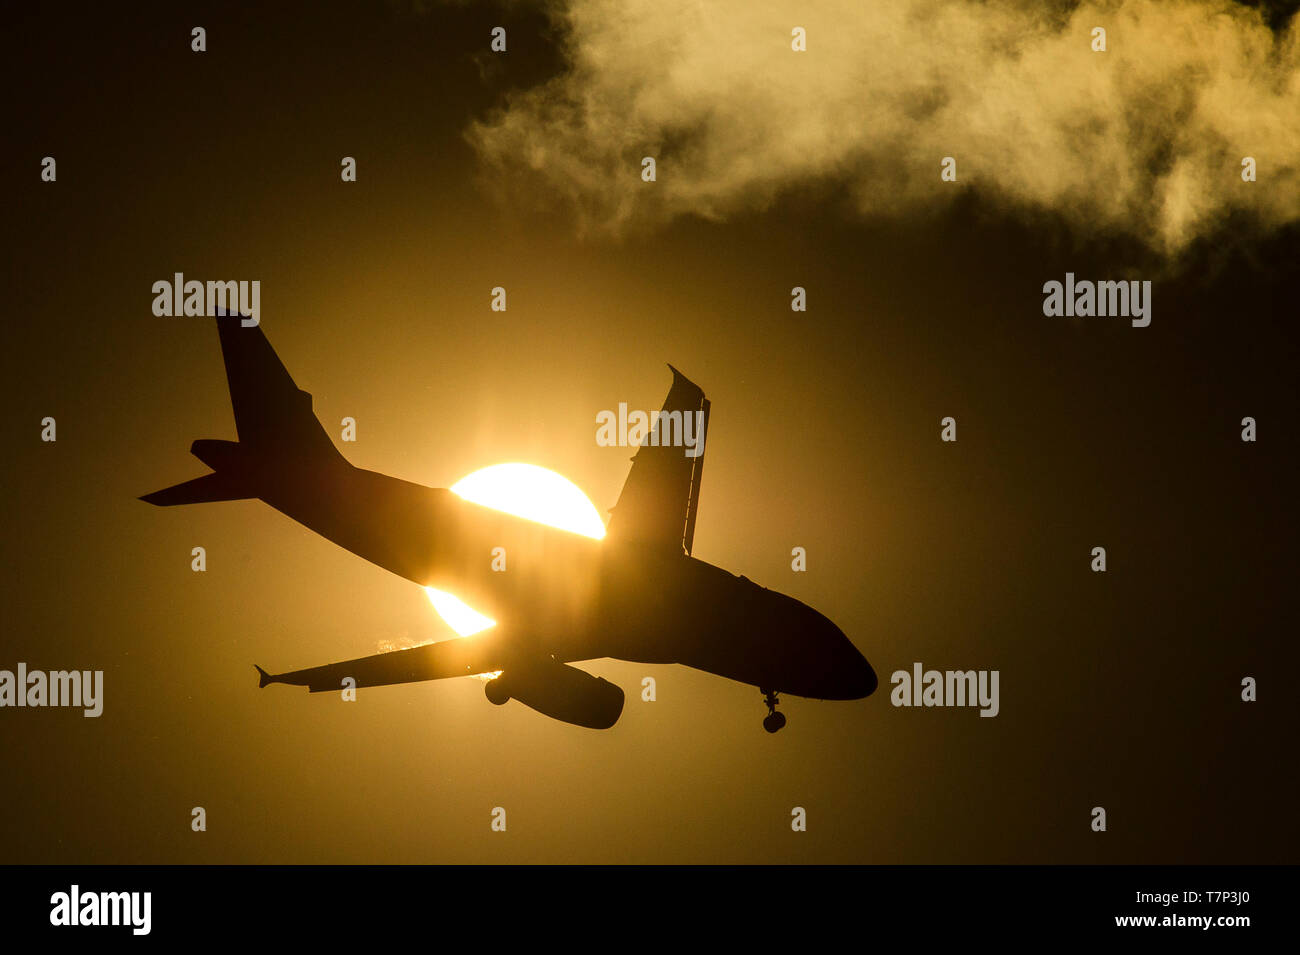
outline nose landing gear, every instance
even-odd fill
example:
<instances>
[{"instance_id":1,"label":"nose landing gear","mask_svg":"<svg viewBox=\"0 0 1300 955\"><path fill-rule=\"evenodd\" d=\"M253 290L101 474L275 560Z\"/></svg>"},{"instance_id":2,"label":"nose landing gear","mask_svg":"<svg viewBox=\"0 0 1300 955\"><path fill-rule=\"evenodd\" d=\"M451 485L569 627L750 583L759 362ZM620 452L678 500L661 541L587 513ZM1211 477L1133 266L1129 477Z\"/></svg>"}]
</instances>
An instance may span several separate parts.
<instances>
[{"instance_id":1,"label":"nose landing gear","mask_svg":"<svg viewBox=\"0 0 1300 955\"><path fill-rule=\"evenodd\" d=\"M787 721L785 715L776 709L779 701L776 691L759 688L764 694L764 701L768 709L768 714L763 721L764 729L769 733L775 733L785 726Z\"/></svg>"}]
</instances>

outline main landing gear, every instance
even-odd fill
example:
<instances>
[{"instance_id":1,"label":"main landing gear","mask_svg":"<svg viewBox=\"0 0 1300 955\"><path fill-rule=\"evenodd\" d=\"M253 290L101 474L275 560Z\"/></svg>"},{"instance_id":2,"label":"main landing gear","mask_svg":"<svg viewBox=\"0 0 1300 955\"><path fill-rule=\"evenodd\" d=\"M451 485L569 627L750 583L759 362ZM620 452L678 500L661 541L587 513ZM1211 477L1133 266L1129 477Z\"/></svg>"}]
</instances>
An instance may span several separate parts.
<instances>
[{"instance_id":1,"label":"main landing gear","mask_svg":"<svg viewBox=\"0 0 1300 955\"><path fill-rule=\"evenodd\" d=\"M779 701L776 691L759 688L764 694L764 701L768 709L768 714L763 721L764 729L769 733L775 733L785 726L787 721L785 715L776 709Z\"/></svg>"}]
</instances>

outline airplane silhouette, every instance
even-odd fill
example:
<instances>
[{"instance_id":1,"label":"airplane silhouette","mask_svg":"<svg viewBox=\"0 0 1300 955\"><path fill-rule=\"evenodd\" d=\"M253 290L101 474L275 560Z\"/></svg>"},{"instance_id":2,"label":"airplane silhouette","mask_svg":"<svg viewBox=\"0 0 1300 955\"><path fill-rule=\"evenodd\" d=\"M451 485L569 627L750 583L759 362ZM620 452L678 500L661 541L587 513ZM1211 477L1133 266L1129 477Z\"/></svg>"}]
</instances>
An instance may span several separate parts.
<instances>
[{"instance_id":1,"label":"airplane silhouette","mask_svg":"<svg viewBox=\"0 0 1300 955\"><path fill-rule=\"evenodd\" d=\"M805 604L691 557L704 456L691 457L672 442L670 413L701 413L705 438L710 404L701 389L677 371L656 426L660 442L640 445L602 541L466 501L448 489L430 488L353 466L344 458L313 413L311 395L298 389L258 325L244 326L235 314L216 318L239 441L196 439L190 449L213 473L141 497L158 506L256 498L344 548L408 580L451 592L499 622L495 627L469 636L273 675L258 667L259 688L275 682L309 687L310 692L339 691L348 677L359 688L499 672L484 688L495 705L514 699L549 717L586 727L608 729L621 715L625 696L618 686L568 664L605 657L648 664L682 664L760 688L768 711L762 725L773 734L786 724L777 693L827 700L861 699L879 685L871 665L834 623ZM491 554L502 546L509 558L506 573L491 569Z\"/></svg>"}]
</instances>

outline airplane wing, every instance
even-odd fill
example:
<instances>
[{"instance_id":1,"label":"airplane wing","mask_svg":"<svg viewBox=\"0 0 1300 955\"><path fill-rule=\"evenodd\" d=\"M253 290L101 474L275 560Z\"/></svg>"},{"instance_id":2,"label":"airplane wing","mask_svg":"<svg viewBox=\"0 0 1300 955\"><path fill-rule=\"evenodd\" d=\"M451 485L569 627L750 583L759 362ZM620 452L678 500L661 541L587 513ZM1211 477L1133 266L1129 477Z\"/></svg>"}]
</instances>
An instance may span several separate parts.
<instances>
[{"instance_id":1,"label":"airplane wing","mask_svg":"<svg viewBox=\"0 0 1300 955\"><path fill-rule=\"evenodd\" d=\"M511 698L551 718L594 729L605 729L615 725L624 706L624 692L616 685L545 654L511 653L503 638L493 633L481 633L417 647L378 654L347 661L273 675L258 667L260 688L274 682L308 687L310 693L344 690L343 681L350 677L357 688L417 682L500 671L504 674L488 684L488 699L501 705Z\"/></svg>"},{"instance_id":2,"label":"airplane wing","mask_svg":"<svg viewBox=\"0 0 1300 955\"><path fill-rule=\"evenodd\" d=\"M633 540L659 546L677 553L691 554L703 465L710 405L702 390L669 364L674 379L662 410L633 459L633 464L609 523L607 533L611 539ZM694 439L691 447L684 445L687 438Z\"/></svg>"},{"instance_id":3,"label":"airplane wing","mask_svg":"<svg viewBox=\"0 0 1300 955\"><path fill-rule=\"evenodd\" d=\"M504 669L508 655L502 640L496 635L481 633L401 650L381 653L346 661L273 675L258 667L260 688L274 682L308 687L311 693L343 689L343 679L351 677L358 688L424 681L471 675Z\"/></svg>"}]
</instances>

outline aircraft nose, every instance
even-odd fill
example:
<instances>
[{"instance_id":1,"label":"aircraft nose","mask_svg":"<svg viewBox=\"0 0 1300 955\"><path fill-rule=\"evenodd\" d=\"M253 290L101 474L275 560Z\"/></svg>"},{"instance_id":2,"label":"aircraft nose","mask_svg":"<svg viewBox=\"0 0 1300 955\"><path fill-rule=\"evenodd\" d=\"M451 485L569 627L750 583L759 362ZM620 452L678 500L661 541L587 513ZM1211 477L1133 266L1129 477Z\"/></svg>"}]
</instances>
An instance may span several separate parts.
<instances>
[{"instance_id":1,"label":"aircraft nose","mask_svg":"<svg viewBox=\"0 0 1300 955\"><path fill-rule=\"evenodd\" d=\"M837 650L840 687L845 699L858 699L866 697L873 693L878 687L878 678L872 666L842 630L828 620L827 623L833 632Z\"/></svg>"},{"instance_id":2,"label":"aircraft nose","mask_svg":"<svg viewBox=\"0 0 1300 955\"><path fill-rule=\"evenodd\" d=\"M878 688L878 678L873 668L863 655L856 648L852 649L856 657L851 680L854 698L863 698L872 694Z\"/></svg>"}]
</instances>

